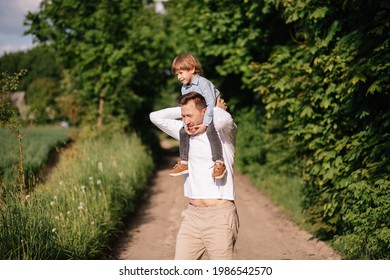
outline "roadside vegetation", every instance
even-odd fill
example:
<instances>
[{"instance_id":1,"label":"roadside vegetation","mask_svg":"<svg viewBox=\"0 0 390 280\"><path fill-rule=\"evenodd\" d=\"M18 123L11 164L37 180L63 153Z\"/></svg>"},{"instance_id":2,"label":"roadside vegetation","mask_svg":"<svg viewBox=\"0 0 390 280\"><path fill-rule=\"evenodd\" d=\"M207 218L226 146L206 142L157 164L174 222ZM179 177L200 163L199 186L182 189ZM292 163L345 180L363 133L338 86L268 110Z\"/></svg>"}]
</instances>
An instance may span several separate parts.
<instances>
[{"instance_id":1,"label":"roadside vegetation","mask_svg":"<svg viewBox=\"0 0 390 280\"><path fill-rule=\"evenodd\" d=\"M20 199L16 190L1 203L2 207L0 217L0 249L1 259L98 259L105 258L109 250L108 245L121 226L121 222L123 218L134 211L137 204L141 199L153 169L153 163L149 154L136 136L116 135L110 137L80 140L62 154L60 162L44 184L41 184L24 199Z\"/></svg>"}]
</instances>

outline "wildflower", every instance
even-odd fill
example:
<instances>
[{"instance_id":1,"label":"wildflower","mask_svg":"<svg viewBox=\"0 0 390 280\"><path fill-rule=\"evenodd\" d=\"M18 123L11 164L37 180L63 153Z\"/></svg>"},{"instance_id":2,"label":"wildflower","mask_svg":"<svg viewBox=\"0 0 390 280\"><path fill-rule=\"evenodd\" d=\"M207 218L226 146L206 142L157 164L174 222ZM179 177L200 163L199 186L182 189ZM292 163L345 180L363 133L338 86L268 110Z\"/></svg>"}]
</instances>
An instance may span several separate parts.
<instances>
[{"instance_id":1,"label":"wildflower","mask_svg":"<svg viewBox=\"0 0 390 280\"><path fill-rule=\"evenodd\" d=\"M82 192L85 192L85 188L86 188L83 184L81 187Z\"/></svg>"},{"instance_id":2,"label":"wildflower","mask_svg":"<svg viewBox=\"0 0 390 280\"><path fill-rule=\"evenodd\" d=\"M89 176L89 183L92 185L94 183L92 175L90 178Z\"/></svg>"},{"instance_id":3,"label":"wildflower","mask_svg":"<svg viewBox=\"0 0 390 280\"><path fill-rule=\"evenodd\" d=\"M26 195L25 198L25 200L28 200L30 197L30 195Z\"/></svg>"},{"instance_id":4,"label":"wildflower","mask_svg":"<svg viewBox=\"0 0 390 280\"><path fill-rule=\"evenodd\" d=\"M52 231L53 233L56 232L56 228L53 228Z\"/></svg>"},{"instance_id":5,"label":"wildflower","mask_svg":"<svg viewBox=\"0 0 390 280\"><path fill-rule=\"evenodd\" d=\"M118 175L121 179L122 178L124 174L123 172L119 172Z\"/></svg>"},{"instance_id":6,"label":"wildflower","mask_svg":"<svg viewBox=\"0 0 390 280\"><path fill-rule=\"evenodd\" d=\"M80 202L78 208L80 211L84 209L85 204L82 202Z\"/></svg>"},{"instance_id":7,"label":"wildflower","mask_svg":"<svg viewBox=\"0 0 390 280\"><path fill-rule=\"evenodd\" d=\"M102 162L98 162L98 170L101 172L103 172L103 163Z\"/></svg>"},{"instance_id":8,"label":"wildflower","mask_svg":"<svg viewBox=\"0 0 390 280\"><path fill-rule=\"evenodd\" d=\"M51 201L50 204L52 206L56 203L53 201Z\"/></svg>"},{"instance_id":9,"label":"wildflower","mask_svg":"<svg viewBox=\"0 0 390 280\"><path fill-rule=\"evenodd\" d=\"M62 179L59 183L59 185L63 186L64 185L64 181Z\"/></svg>"},{"instance_id":10,"label":"wildflower","mask_svg":"<svg viewBox=\"0 0 390 280\"><path fill-rule=\"evenodd\" d=\"M55 220L59 220L59 216L55 216Z\"/></svg>"},{"instance_id":11,"label":"wildflower","mask_svg":"<svg viewBox=\"0 0 390 280\"><path fill-rule=\"evenodd\" d=\"M94 225L96 223L93 221L92 220L91 225Z\"/></svg>"},{"instance_id":12,"label":"wildflower","mask_svg":"<svg viewBox=\"0 0 390 280\"><path fill-rule=\"evenodd\" d=\"M57 196L54 196L53 199L56 200L57 200Z\"/></svg>"},{"instance_id":13,"label":"wildflower","mask_svg":"<svg viewBox=\"0 0 390 280\"><path fill-rule=\"evenodd\" d=\"M70 215L71 213L71 211L67 211L67 215Z\"/></svg>"},{"instance_id":14,"label":"wildflower","mask_svg":"<svg viewBox=\"0 0 390 280\"><path fill-rule=\"evenodd\" d=\"M101 183L101 179L100 181L99 179L95 182L99 185L101 185L102 181Z\"/></svg>"}]
</instances>

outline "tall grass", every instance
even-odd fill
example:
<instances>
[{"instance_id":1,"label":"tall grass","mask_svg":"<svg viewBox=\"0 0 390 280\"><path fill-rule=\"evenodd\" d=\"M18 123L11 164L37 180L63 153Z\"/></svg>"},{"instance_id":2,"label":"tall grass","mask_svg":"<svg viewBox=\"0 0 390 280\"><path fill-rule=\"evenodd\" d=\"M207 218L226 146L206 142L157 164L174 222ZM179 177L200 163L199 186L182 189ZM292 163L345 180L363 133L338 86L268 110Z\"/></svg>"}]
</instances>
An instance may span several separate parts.
<instances>
[{"instance_id":1,"label":"tall grass","mask_svg":"<svg viewBox=\"0 0 390 280\"><path fill-rule=\"evenodd\" d=\"M109 137L95 139L91 140L85 139L73 144L72 148L64 152L57 168L48 179L45 184L40 186L31 195L25 204L16 198L1 206L0 251L1 259L98 259L103 258L110 240L120 225L123 217L134 210L139 197L143 194L148 181L153 171L153 163L149 154L135 135L129 136L116 134Z\"/></svg>"}]
</instances>

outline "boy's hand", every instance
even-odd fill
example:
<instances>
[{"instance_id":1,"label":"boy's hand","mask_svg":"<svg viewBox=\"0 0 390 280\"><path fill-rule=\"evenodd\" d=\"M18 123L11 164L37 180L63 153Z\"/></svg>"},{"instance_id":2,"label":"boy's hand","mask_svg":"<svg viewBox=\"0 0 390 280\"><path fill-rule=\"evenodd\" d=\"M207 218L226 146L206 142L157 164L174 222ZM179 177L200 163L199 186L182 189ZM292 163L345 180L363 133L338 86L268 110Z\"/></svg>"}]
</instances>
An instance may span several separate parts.
<instances>
[{"instance_id":1,"label":"boy's hand","mask_svg":"<svg viewBox=\"0 0 390 280\"><path fill-rule=\"evenodd\" d=\"M217 97L216 106L222 108L223 110L227 110L228 107L224 100L224 99L221 98L220 95Z\"/></svg>"},{"instance_id":2,"label":"boy's hand","mask_svg":"<svg viewBox=\"0 0 390 280\"><path fill-rule=\"evenodd\" d=\"M189 135L192 136L198 135L203 133L207 130L207 126L204 124L200 124L202 125L197 125L192 127L191 130L191 132L187 130L186 130Z\"/></svg>"}]
</instances>

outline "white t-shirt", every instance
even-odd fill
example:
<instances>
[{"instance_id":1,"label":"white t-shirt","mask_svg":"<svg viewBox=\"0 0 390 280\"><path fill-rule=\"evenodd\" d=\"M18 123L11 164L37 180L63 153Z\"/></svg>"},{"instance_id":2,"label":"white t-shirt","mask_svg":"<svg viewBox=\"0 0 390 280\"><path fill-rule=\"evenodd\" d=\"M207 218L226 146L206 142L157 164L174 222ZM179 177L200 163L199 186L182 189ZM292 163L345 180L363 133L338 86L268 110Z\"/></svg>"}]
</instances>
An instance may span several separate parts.
<instances>
[{"instance_id":1,"label":"white t-shirt","mask_svg":"<svg viewBox=\"0 0 390 280\"><path fill-rule=\"evenodd\" d=\"M229 113L219 107L215 107L213 115L214 125L221 139L224 161L227 171L226 175L221 179L214 180L212 177L213 164L210 145L206 132L196 136L190 137L190 143L188 167L189 167L189 174L184 175L184 195L189 198L194 199L218 199L235 200L234 177L233 169L235 149L235 144L237 127ZM150 120L160 129L175 139L179 140L179 131L183 125L181 118L181 111L180 107L173 107L153 112L150 115Z\"/></svg>"}]
</instances>

